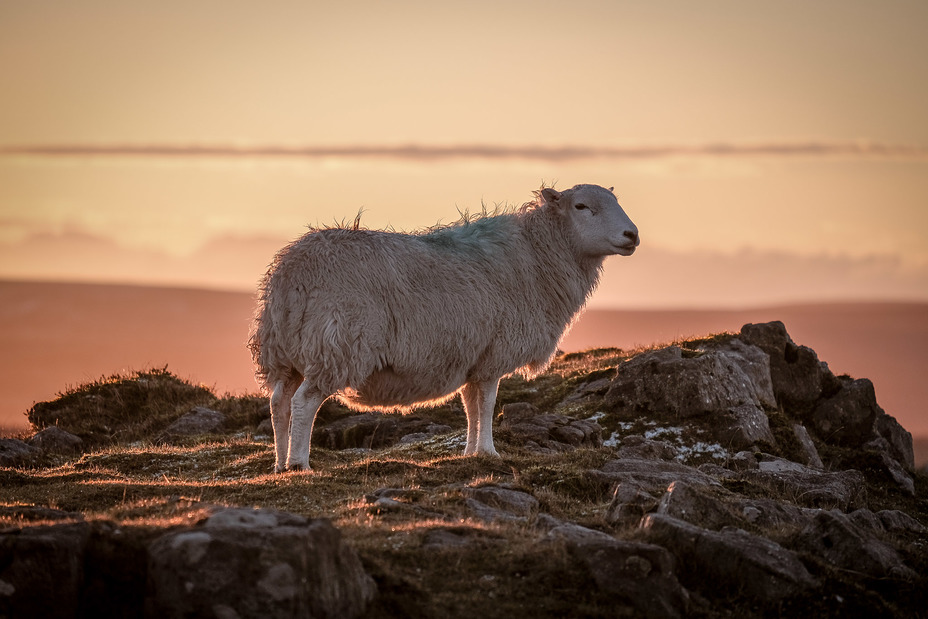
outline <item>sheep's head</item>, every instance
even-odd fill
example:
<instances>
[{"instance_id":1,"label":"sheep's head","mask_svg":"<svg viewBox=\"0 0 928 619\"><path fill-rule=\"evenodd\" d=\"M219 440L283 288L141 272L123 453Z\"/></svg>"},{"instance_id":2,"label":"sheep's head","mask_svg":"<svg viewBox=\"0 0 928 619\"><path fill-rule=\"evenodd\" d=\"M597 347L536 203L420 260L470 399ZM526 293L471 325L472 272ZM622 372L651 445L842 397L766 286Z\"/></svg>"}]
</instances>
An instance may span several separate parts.
<instances>
[{"instance_id":1,"label":"sheep's head","mask_svg":"<svg viewBox=\"0 0 928 619\"><path fill-rule=\"evenodd\" d=\"M558 208L570 222L577 234L579 250L585 255L596 257L616 255L631 256L640 242L638 229L619 204L611 188L607 189L596 185L578 185L561 193L552 188L545 188L540 192L544 202Z\"/></svg>"}]
</instances>

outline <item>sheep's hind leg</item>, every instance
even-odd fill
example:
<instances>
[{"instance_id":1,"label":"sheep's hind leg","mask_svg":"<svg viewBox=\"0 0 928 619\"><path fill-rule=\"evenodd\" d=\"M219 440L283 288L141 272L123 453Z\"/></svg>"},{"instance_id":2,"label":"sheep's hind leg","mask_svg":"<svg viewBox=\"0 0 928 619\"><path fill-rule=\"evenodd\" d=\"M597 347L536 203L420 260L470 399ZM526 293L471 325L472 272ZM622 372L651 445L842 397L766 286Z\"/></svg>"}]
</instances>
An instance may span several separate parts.
<instances>
[{"instance_id":1,"label":"sheep's hind leg","mask_svg":"<svg viewBox=\"0 0 928 619\"><path fill-rule=\"evenodd\" d=\"M284 470L287 456L287 451L290 440L291 400L303 377L291 376L284 380L279 380L274 383L272 395L270 401L271 417L274 435L276 459L275 464L275 472L279 473Z\"/></svg>"},{"instance_id":2,"label":"sheep's hind leg","mask_svg":"<svg viewBox=\"0 0 928 619\"><path fill-rule=\"evenodd\" d=\"M492 429L492 423L498 388L499 379L476 383L469 383L462 389L462 394L468 419L468 440L464 455L476 454L481 455L499 456L493 442ZM472 432L476 435L472 442Z\"/></svg>"},{"instance_id":3,"label":"sheep's hind leg","mask_svg":"<svg viewBox=\"0 0 928 619\"><path fill-rule=\"evenodd\" d=\"M329 394L323 394L313 388L308 381L304 380L293 396L291 403L292 417L287 465L287 470L308 470L311 435L315 417L321 405L327 398Z\"/></svg>"}]
</instances>

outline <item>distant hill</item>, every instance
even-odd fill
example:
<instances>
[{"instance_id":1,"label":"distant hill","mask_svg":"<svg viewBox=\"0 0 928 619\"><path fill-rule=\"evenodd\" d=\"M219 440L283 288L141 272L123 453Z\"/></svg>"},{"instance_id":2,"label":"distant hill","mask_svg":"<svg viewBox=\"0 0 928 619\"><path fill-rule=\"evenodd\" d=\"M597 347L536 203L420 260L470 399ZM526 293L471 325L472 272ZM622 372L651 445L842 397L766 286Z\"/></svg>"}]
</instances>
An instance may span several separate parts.
<instances>
[{"instance_id":1,"label":"distant hill","mask_svg":"<svg viewBox=\"0 0 928 619\"><path fill-rule=\"evenodd\" d=\"M243 393L256 391L251 362L245 343L254 307L253 294L186 289L62 283L0 282L0 345L6 354L0 364L0 426L25 428L24 411L36 401L49 400L65 388L120 371L169 366L178 375L205 384L221 392ZM564 351L610 346L628 349L713 332L739 330L743 323L782 320L796 343L811 346L835 373L870 378L875 384L880 405L916 437L928 437L928 382L922 378L928 363L928 304L852 303L717 311L661 310L657 311L589 310L561 343ZM928 457L922 441L918 459L923 463Z\"/></svg>"}]
</instances>

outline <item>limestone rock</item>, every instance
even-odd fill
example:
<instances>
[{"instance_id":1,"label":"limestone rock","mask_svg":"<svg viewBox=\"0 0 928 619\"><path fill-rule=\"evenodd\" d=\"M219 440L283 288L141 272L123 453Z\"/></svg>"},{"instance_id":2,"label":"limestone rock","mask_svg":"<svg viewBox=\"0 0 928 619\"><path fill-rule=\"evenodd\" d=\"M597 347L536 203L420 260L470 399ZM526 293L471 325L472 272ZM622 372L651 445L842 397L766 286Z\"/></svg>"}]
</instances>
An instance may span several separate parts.
<instances>
[{"instance_id":1,"label":"limestone rock","mask_svg":"<svg viewBox=\"0 0 928 619\"><path fill-rule=\"evenodd\" d=\"M669 485L677 481L684 481L693 485L701 485L720 486L719 482L712 477L693 468L676 462L670 462L641 459L627 458L607 461L600 469L589 470L588 476L594 479L599 479L607 483L631 483L648 492L656 492L662 494Z\"/></svg>"},{"instance_id":2,"label":"limestone rock","mask_svg":"<svg viewBox=\"0 0 928 619\"><path fill-rule=\"evenodd\" d=\"M599 447L603 443L601 426L594 421L587 419L579 419L556 413L541 413L535 406L522 402L504 405L500 417L498 434L533 451L541 453L555 453L583 447Z\"/></svg>"},{"instance_id":3,"label":"limestone rock","mask_svg":"<svg viewBox=\"0 0 928 619\"><path fill-rule=\"evenodd\" d=\"M158 439L160 441L169 441L185 437L216 433L221 431L225 423L225 415L220 412L203 407L195 407L189 412L179 418L166 428Z\"/></svg>"},{"instance_id":4,"label":"limestone rock","mask_svg":"<svg viewBox=\"0 0 928 619\"><path fill-rule=\"evenodd\" d=\"M853 380L843 379L841 388L835 395L822 401L814 410L809 421L818 435L843 446L852 447L861 446L871 437L877 416L884 414L877 403L873 383L866 379Z\"/></svg>"},{"instance_id":5,"label":"limestone rock","mask_svg":"<svg viewBox=\"0 0 928 619\"><path fill-rule=\"evenodd\" d=\"M800 413L811 409L824 392L826 386L833 378L830 371L820 363L814 350L803 346L797 346L789 336L783 323L779 321L759 324L747 324L742 327L740 334L740 340L762 349L769 357L770 371L773 389L778 403L791 412Z\"/></svg>"},{"instance_id":6,"label":"limestone rock","mask_svg":"<svg viewBox=\"0 0 928 619\"><path fill-rule=\"evenodd\" d=\"M747 595L764 604L773 605L786 598L806 592L818 586L817 582L794 553L770 540L738 529L728 528L714 532L662 514L649 514L642 522L641 526L649 541L667 548L689 574L699 577L693 585L700 585L704 594L712 597L729 594Z\"/></svg>"},{"instance_id":7,"label":"limestone rock","mask_svg":"<svg viewBox=\"0 0 928 619\"><path fill-rule=\"evenodd\" d=\"M661 499L656 513L668 516L700 526L705 529L716 530L723 527L737 524L740 519L719 495L719 490L712 492L704 486L693 486L685 482L678 481L671 484Z\"/></svg>"},{"instance_id":8,"label":"limestone rock","mask_svg":"<svg viewBox=\"0 0 928 619\"><path fill-rule=\"evenodd\" d=\"M28 440L28 444L40 451L48 453L63 454L69 454L78 453L82 450L83 444L83 440L79 437L69 432L62 430L56 426L49 426L35 434Z\"/></svg>"},{"instance_id":9,"label":"limestone rock","mask_svg":"<svg viewBox=\"0 0 928 619\"><path fill-rule=\"evenodd\" d=\"M769 374L767 357L760 349L735 341L722 346L693 351L674 346L640 354L619 365L616 377L605 397L604 404L621 416L629 418L649 414L677 419L712 418L712 422L704 429L714 441L739 449L749 447L759 442L775 443L763 407L775 405Z\"/></svg>"},{"instance_id":10,"label":"limestone rock","mask_svg":"<svg viewBox=\"0 0 928 619\"><path fill-rule=\"evenodd\" d=\"M502 520L526 520L538 510L539 503L533 496L525 492L492 485L464 488L462 492L469 508L480 518L487 521Z\"/></svg>"},{"instance_id":11,"label":"limestone rock","mask_svg":"<svg viewBox=\"0 0 928 619\"><path fill-rule=\"evenodd\" d=\"M806 428L800 424L793 424L793 431L796 438L799 443L802 455L802 463L816 469L823 469L824 465L821 459L817 449Z\"/></svg>"},{"instance_id":12,"label":"limestone rock","mask_svg":"<svg viewBox=\"0 0 928 619\"><path fill-rule=\"evenodd\" d=\"M689 594L680 584L674 572L674 560L668 549L652 544L617 540L606 534L576 525L563 525L550 530L548 538L564 540L573 552L586 566L599 590L613 598L622 605L630 607L636 616L651 617L681 617L686 615L689 602Z\"/></svg>"},{"instance_id":13,"label":"limestone rock","mask_svg":"<svg viewBox=\"0 0 928 619\"><path fill-rule=\"evenodd\" d=\"M857 524L854 519L837 510L819 512L794 540L798 546L840 568L862 573L877 578L886 577L913 578L917 575L904 564L897 551Z\"/></svg>"},{"instance_id":14,"label":"limestone rock","mask_svg":"<svg viewBox=\"0 0 928 619\"><path fill-rule=\"evenodd\" d=\"M635 524L647 513L657 508L659 500L642 488L633 482L618 483L606 512L605 519L609 524Z\"/></svg>"},{"instance_id":15,"label":"limestone rock","mask_svg":"<svg viewBox=\"0 0 928 619\"><path fill-rule=\"evenodd\" d=\"M789 497L801 506L824 508L837 508L845 510L863 505L866 497L865 477L858 471L850 470L835 472L824 472L809 468L798 469L791 466L792 470L750 470L741 472L741 478L766 487L777 496Z\"/></svg>"},{"instance_id":16,"label":"limestone rock","mask_svg":"<svg viewBox=\"0 0 928 619\"><path fill-rule=\"evenodd\" d=\"M26 466L32 463L38 454L37 450L25 442L21 440L13 438L0 438L0 466L7 467L19 467Z\"/></svg>"},{"instance_id":17,"label":"limestone rock","mask_svg":"<svg viewBox=\"0 0 928 619\"><path fill-rule=\"evenodd\" d=\"M32 527L0 534L0 617L24 617L63 618L76 616L80 604L85 577L84 558L92 527L90 523L80 523Z\"/></svg>"},{"instance_id":18,"label":"limestone rock","mask_svg":"<svg viewBox=\"0 0 928 619\"><path fill-rule=\"evenodd\" d=\"M200 527L166 533L150 545L148 566L152 611L161 616L215 616L220 605L233 610L239 616L286 617L300 616L323 617L355 617L360 615L374 596L376 588L372 580L364 571L356 553L342 542L340 532L326 520L307 521L301 517L271 510L229 509L212 514Z\"/></svg>"},{"instance_id":19,"label":"limestone rock","mask_svg":"<svg viewBox=\"0 0 928 619\"><path fill-rule=\"evenodd\" d=\"M429 420L418 416L375 413L363 413L350 415L316 428L313 433L312 444L329 449L340 449L363 448L375 449L395 445L405 436L419 433L428 434L428 427L436 425Z\"/></svg>"}]
</instances>

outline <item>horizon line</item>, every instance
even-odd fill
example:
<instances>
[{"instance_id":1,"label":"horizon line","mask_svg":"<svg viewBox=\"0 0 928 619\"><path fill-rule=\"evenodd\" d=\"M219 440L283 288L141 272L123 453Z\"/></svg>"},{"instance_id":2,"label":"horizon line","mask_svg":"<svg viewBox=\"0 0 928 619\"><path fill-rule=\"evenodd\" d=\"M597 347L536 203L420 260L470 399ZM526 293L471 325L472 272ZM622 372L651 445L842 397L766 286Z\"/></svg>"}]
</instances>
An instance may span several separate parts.
<instances>
[{"instance_id":1,"label":"horizon line","mask_svg":"<svg viewBox=\"0 0 928 619\"><path fill-rule=\"evenodd\" d=\"M443 161L459 159L524 160L559 162L594 159L655 159L675 157L840 157L928 161L928 147L860 140L834 141L730 142L715 142L693 145L608 146L565 145L561 146L472 144L428 145L414 143L387 145L352 145L330 146L223 143L175 143L43 144L0 147L0 156L63 157L106 157L229 158L292 158L315 159L336 158L359 159L396 159L421 162Z\"/></svg>"}]
</instances>

